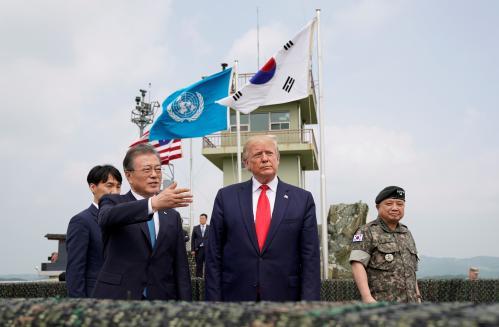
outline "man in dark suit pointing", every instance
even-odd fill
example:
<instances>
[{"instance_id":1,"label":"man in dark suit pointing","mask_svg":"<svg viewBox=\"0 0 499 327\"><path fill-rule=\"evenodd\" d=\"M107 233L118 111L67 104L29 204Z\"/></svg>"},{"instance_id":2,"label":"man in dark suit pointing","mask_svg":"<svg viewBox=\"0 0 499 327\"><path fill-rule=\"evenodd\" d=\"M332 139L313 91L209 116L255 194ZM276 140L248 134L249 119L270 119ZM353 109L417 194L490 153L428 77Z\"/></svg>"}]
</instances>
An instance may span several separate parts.
<instances>
[{"instance_id":1,"label":"man in dark suit pointing","mask_svg":"<svg viewBox=\"0 0 499 327\"><path fill-rule=\"evenodd\" d=\"M211 221L206 257L206 299L213 301L312 301L320 299L320 264L318 235L314 201L310 192L285 183L278 178L279 153L276 140L270 136L262 135L248 138L243 150L243 159L246 167L254 175L249 181L222 188L216 196Z\"/></svg>"},{"instance_id":2,"label":"man in dark suit pointing","mask_svg":"<svg viewBox=\"0 0 499 327\"><path fill-rule=\"evenodd\" d=\"M191 285L181 217L174 207L187 207L193 198L188 189L176 188L176 183L172 183L169 187L160 192L162 173L159 155L151 145L139 144L129 149L123 161L123 167L132 191L124 195L109 195L102 197L98 216L104 245L104 263L98 278L94 293L95 298L124 299L192 300Z\"/></svg>"},{"instance_id":3,"label":"man in dark suit pointing","mask_svg":"<svg viewBox=\"0 0 499 327\"><path fill-rule=\"evenodd\" d=\"M196 277L203 277L203 271L205 260L205 247L207 244L209 233L209 225L207 225L207 215L203 213L199 218L200 224L194 227L193 230L191 240L191 251L194 256L195 254L196 268Z\"/></svg>"}]
</instances>

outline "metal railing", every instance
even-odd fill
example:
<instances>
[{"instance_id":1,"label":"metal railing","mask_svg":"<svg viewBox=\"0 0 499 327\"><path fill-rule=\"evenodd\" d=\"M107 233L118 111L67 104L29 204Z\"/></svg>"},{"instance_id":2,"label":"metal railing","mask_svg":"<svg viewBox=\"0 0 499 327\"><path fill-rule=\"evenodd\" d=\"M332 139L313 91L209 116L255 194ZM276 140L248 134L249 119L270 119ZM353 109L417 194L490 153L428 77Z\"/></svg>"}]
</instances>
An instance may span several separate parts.
<instances>
[{"instance_id":1,"label":"metal railing","mask_svg":"<svg viewBox=\"0 0 499 327\"><path fill-rule=\"evenodd\" d=\"M243 144L249 137L263 134L275 136L279 145L290 144L310 144L313 146L314 152L317 152L317 147L313 131L312 129L300 129L296 130L277 130L253 132L241 132L241 144ZM210 148L233 147L237 146L237 136L235 132L224 132L224 133L203 137L203 148Z\"/></svg>"}]
</instances>

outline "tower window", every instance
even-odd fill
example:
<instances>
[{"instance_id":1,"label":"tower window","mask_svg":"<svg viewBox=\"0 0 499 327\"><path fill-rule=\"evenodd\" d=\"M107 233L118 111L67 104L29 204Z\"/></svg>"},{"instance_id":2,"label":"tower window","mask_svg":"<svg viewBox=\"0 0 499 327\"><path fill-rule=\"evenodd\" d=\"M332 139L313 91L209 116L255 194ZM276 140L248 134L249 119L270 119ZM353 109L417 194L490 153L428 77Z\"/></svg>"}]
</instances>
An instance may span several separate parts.
<instances>
[{"instance_id":1,"label":"tower window","mask_svg":"<svg viewBox=\"0 0 499 327\"><path fill-rule=\"evenodd\" d=\"M273 130L280 130L289 129L290 127L290 116L289 112L272 112L271 115L271 124L270 129Z\"/></svg>"}]
</instances>

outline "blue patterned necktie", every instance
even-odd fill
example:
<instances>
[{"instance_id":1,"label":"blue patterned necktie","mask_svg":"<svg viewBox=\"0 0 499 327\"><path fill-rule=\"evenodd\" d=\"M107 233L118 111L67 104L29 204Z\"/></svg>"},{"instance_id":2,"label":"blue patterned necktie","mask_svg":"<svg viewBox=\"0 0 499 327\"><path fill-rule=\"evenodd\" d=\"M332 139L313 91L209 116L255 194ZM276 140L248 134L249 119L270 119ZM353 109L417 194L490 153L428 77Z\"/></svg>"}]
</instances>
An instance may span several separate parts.
<instances>
[{"instance_id":1,"label":"blue patterned necktie","mask_svg":"<svg viewBox=\"0 0 499 327\"><path fill-rule=\"evenodd\" d=\"M147 222L149 232L150 236L150 240L152 248L154 249L156 241L155 225L154 221L154 217L148 221ZM143 293L144 298L148 298L148 295L147 288L148 287L144 288Z\"/></svg>"},{"instance_id":2,"label":"blue patterned necktie","mask_svg":"<svg viewBox=\"0 0 499 327\"><path fill-rule=\"evenodd\" d=\"M152 248L156 247L155 246L156 240L156 236L155 227L154 218L153 218L147 222L149 231L151 244Z\"/></svg>"}]
</instances>

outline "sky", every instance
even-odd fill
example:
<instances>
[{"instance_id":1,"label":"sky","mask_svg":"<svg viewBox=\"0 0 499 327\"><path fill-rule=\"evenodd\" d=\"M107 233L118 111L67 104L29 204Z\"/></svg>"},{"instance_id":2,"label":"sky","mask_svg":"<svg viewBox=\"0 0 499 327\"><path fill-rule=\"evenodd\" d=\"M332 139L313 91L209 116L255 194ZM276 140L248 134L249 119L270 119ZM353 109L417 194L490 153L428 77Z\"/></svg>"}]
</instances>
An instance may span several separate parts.
<instances>
[{"instance_id":1,"label":"sky","mask_svg":"<svg viewBox=\"0 0 499 327\"><path fill-rule=\"evenodd\" d=\"M461 1L457 0L392 0L185 1L61 1L7 1L0 2L0 114L1 198L0 274L30 273L56 249L56 242L44 239L45 233L65 233L70 218L90 205L91 197L86 181L87 172L97 164L111 163L122 171L122 160L129 144L138 136L138 128L129 121L139 88L148 88L151 101L162 101L171 93L219 70L222 62L239 61L239 72L257 72L256 13L258 7L260 31L260 61L261 65L314 16L316 7L321 9L321 43L323 51L324 131L328 146L325 155L327 204L363 202L370 206L368 221L377 217L373 198L386 185L400 185L406 189L406 214L403 221L412 231L420 253L427 256L446 257L499 256L499 128L499 2L492 0ZM205 211L210 216L215 193L222 185L222 172L201 155L201 139L193 139L192 191L194 196L192 211L195 218ZM175 161L175 178L181 186L189 186L189 142L184 140L184 158ZM319 208L319 172L309 172L306 177L306 188L312 192ZM182 208L181 215L188 216L190 211ZM128 191L128 184L124 182L122 192Z\"/></svg>"}]
</instances>

